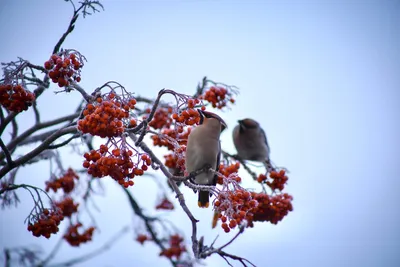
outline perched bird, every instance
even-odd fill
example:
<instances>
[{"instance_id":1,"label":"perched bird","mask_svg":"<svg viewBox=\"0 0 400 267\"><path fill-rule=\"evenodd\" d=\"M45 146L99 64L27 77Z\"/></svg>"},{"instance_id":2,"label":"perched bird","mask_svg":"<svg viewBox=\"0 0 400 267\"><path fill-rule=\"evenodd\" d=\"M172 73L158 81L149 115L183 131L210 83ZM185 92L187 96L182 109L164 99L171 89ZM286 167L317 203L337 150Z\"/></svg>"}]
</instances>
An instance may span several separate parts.
<instances>
[{"instance_id":1,"label":"perched bird","mask_svg":"<svg viewBox=\"0 0 400 267\"><path fill-rule=\"evenodd\" d=\"M200 116L200 124L192 130L188 138L186 150L185 166L186 170L189 174L208 166L218 172L221 151L220 140L220 133L227 127L225 122L216 114L198 109ZM208 171L199 174L194 177L194 183L201 185L216 185L217 177L214 173ZM207 191L199 190L198 197L198 206L206 209L209 205L209 199L210 193Z\"/></svg>"},{"instance_id":2,"label":"perched bird","mask_svg":"<svg viewBox=\"0 0 400 267\"><path fill-rule=\"evenodd\" d=\"M239 124L234 128L233 133L233 141L239 157L244 160L248 160L262 162L268 170L271 166L269 157L270 153L270 149L268 143L265 132L260 126L258 122L254 120L249 118L246 118L238 121Z\"/></svg>"}]
</instances>

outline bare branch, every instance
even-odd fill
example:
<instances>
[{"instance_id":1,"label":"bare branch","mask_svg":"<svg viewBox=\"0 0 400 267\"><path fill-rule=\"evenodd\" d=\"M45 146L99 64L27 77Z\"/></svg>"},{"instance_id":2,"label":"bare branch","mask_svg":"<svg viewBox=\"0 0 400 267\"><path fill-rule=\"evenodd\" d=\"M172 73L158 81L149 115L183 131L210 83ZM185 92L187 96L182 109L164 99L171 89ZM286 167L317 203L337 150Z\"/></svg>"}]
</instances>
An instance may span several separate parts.
<instances>
[{"instance_id":1,"label":"bare branch","mask_svg":"<svg viewBox=\"0 0 400 267\"><path fill-rule=\"evenodd\" d=\"M7 163L9 166L13 166L14 163L11 157L10 153L8 149L5 145L2 139L0 137L0 146L2 149L7 161Z\"/></svg>"},{"instance_id":2,"label":"bare branch","mask_svg":"<svg viewBox=\"0 0 400 267\"><path fill-rule=\"evenodd\" d=\"M7 146L8 149L12 151L18 145L29 136L33 133L37 131L54 125L72 120L78 117L80 113L76 111L76 113L62 117L49 121L41 123L38 123L33 126L17 137L13 138L9 144ZM0 153L0 160L4 159L4 153ZM25 144L27 143L22 143Z\"/></svg>"},{"instance_id":3,"label":"bare branch","mask_svg":"<svg viewBox=\"0 0 400 267\"><path fill-rule=\"evenodd\" d=\"M187 206L183 195L180 190L175 181L171 179L173 176L168 170L166 166L160 161L149 147L142 141L139 145L141 149L151 157L152 161L158 165L164 174L168 178L171 185L176 194L177 199L178 198L180 205L189 218L192 224L192 247L195 257L198 258L198 251L197 228L197 223L198 221L193 215ZM130 138L135 142L137 141L137 137L133 134L129 134Z\"/></svg>"},{"instance_id":4,"label":"bare branch","mask_svg":"<svg viewBox=\"0 0 400 267\"><path fill-rule=\"evenodd\" d=\"M60 147L62 147L66 145L72 141L72 140L77 138L81 136L79 135L81 134L77 133L75 134L66 140L58 144L53 145L49 145L48 148L49 149L56 149Z\"/></svg>"},{"instance_id":5,"label":"bare branch","mask_svg":"<svg viewBox=\"0 0 400 267\"><path fill-rule=\"evenodd\" d=\"M5 165L1 170L0 168L0 177L4 177L8 172L17 166L23 165L24 164L39 154L43 151L54 141L60 137L66 134L76 133L77 129L76 130L76 126L71 126L69 127L63 128L57 131L46 139L46 140L37 147L30 152L21 157L14 161L14 166Z\"/></svg>"},{"instance_id":6,"label":"bare branch","mask_svg":"<svg viewBox=\"0 0 400 267\"><path fill-rule=\"evenodd\" d=\"M153 229L153 227L151 223L152 222L156 220L156 218L150 217L147 216L143 214L142 210L139 206L136 201L133 197L129 190L123 187L122 187L125 193L126 193L131 206L135 214L137 215L143 220L147 230L149 233L152 239L161 250L165 250L166 249L164 245L161 241L157 236L157 235ZM171 263L173 266L177 266L176 262L171 259L169 259Z\"/></svg>"}]
</instances>

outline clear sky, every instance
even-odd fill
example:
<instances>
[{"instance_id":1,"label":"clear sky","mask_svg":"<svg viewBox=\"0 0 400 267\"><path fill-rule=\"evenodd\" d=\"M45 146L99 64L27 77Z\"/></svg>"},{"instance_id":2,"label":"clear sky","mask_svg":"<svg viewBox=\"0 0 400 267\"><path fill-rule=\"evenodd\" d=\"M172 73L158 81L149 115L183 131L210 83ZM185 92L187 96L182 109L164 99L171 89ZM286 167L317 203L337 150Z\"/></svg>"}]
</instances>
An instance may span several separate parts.
<instances>
[{"instance_id":1,"label":"clear sky","mask_svg":"<svg viewBox=\"0 0 400 267\"><path fill-rule=\"evenodd\" d=\"M238 118L250 117L258 120L267 132L273 162L290 170L290 179L286 191L294 196L294 211L277 225L259 224L245 232L227 251L250 259L258 266L350 266L399 266L400 262L400 202L399 132L400 96L400 1L197 1L115 1L103 1L105 11L78 21L75 30L65 43L63 48L76 48L88 58L82 74L82 85L88 92L110 80L118 81L130 91L152 97L162 88L170 88L183 93L193 93L198 82L206 75L211 79L238 86L242 90L232 111L220 113L232 130ZM3 0L0 4L0 61L5 62L22 57L40 65L48 59L55 43L66 28L72 13L71 5L60 0L13 1ZM63 247L58 260L65 260L98 247L123 226L138 220L131 214L124 193L112 183L105 181L106 195L95 200L102 212L95 212L101 233L95 232L93 245L82 245L79 249ZM152 244L141 245L133 241L132 231L106 253L81 266L169 266L167 261L158 257L158 249ZM47 251L58 239L43 240L32 237L23 222L32 205L27 192L19 192L22 202L18 209L0 210L0 248L38 243ZM70 113L80 100L78 93L52 94L58 87L53 87L38 100L45 120ZM185 195L196 216L200 219L200 231L210 243L219 232L221 243L229 237L220 229L211 231L209 224L211 210L199 211L196 206L196 196L186 189ZM131 192L149 208L153 206L157 198L154 181L137 179ZM40 164L19 171L19 181L43 186L49 174L48 165ZM190 221L179 211L169 217L183 227L186 237L190 237ZM229 130L222 135L222 147L231 153L235 152ZM225 266L224 261L216 255L206 260L207 266ZM82 158L71 156L64 159L64 165L80 166ZM32 116L24 114L21 129L32 122ZM246 180L246 186L257 188L255 183Z\"/></svg>"}]
</instances>

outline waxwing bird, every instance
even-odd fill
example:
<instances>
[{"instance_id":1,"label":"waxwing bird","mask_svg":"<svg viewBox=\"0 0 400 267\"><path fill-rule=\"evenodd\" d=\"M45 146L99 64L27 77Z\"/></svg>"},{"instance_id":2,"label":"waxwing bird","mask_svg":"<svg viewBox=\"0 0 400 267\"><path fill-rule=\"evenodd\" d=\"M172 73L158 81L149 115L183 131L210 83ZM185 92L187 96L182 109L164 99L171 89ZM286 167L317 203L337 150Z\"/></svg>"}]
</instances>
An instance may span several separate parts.
<instances>
[{"instance_id":1,"label":"waxwing bird","mask_svg":"<svg viewBox=\"0 0 400 267\"><path fill-rule=\"evenodd\" d=\"M221 132L227 127L225 122L218 115L206 111L198 110L200 117L200 124L192 130L188 138L186 150L185 166L186 170L189 174L208 166L218 172L221 152L220 139ZM217 177L214 173L208 171L199 174L194 177L194 183L201 185L216 185ZM206 208L209 206L209 200L210 192L203 190L199 190L198 195L198 203L199 207Z\"/></svg>"},{"instance_id":2,"label":"waxwing bird","mask_svg":"<svg viewBox=\"0 0 400 267\"><path fill-rule=\"evenodd\" d=\"M271 166L269 157L270 153L270 149L268 143L265 132L260 126L258 122L254 120L249 118L246 118L238 121L239 124L234 128L233 133L233 141L239 157L244 160L258 161L263 163L268 170Z\"/></svg>"}]
</instances>

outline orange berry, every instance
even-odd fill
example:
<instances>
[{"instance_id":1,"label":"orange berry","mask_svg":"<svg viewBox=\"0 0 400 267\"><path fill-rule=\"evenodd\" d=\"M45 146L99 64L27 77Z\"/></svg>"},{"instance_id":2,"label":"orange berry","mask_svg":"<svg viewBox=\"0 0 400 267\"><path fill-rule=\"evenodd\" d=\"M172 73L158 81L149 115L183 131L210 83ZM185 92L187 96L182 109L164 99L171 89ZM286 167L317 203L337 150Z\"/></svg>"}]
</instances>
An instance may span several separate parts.
<instances>
[{"instance_id":1,"label":"orange berry","mask_svg":"<svg viewBox=\"0 0 400 267\"><path fill-rule=\"evenodd\" d=\"M227 220L227 217L226 216L222 216L221 219L221 220L224 224Z\"/></svg>"},{"instance_id":2,"label":"orange berry","mask_svg":"<svg viewBox=\"0 0 400 267\"><path fill-rule=\"evenodd\" d=\"M132 107L130 108L134 108L131 106L133 106L136 104L136 100L135 99L132 99L129 101L129 105Z\"/></svg>"},{"instance_id":3,"label":"orange berry","mask_svg":"<svg viewBox=\"0 0 400 267\"><path fill-rule=\"evenodd\" d=\"M83 164L84 169L85 168L89 168L90 164L89 161L84 161Z\"/></svg>"},{"instance_id":4,"label":"orange berry","mask_svg":"<svg viewBox=\"0 0 400 267\"><path fill-rule=\"evenodd\" d=\"M235 220L231 220L229 223L229 227L232 228L236 227L237 223L237 221Z\"/></svg>"}]
</instances>

